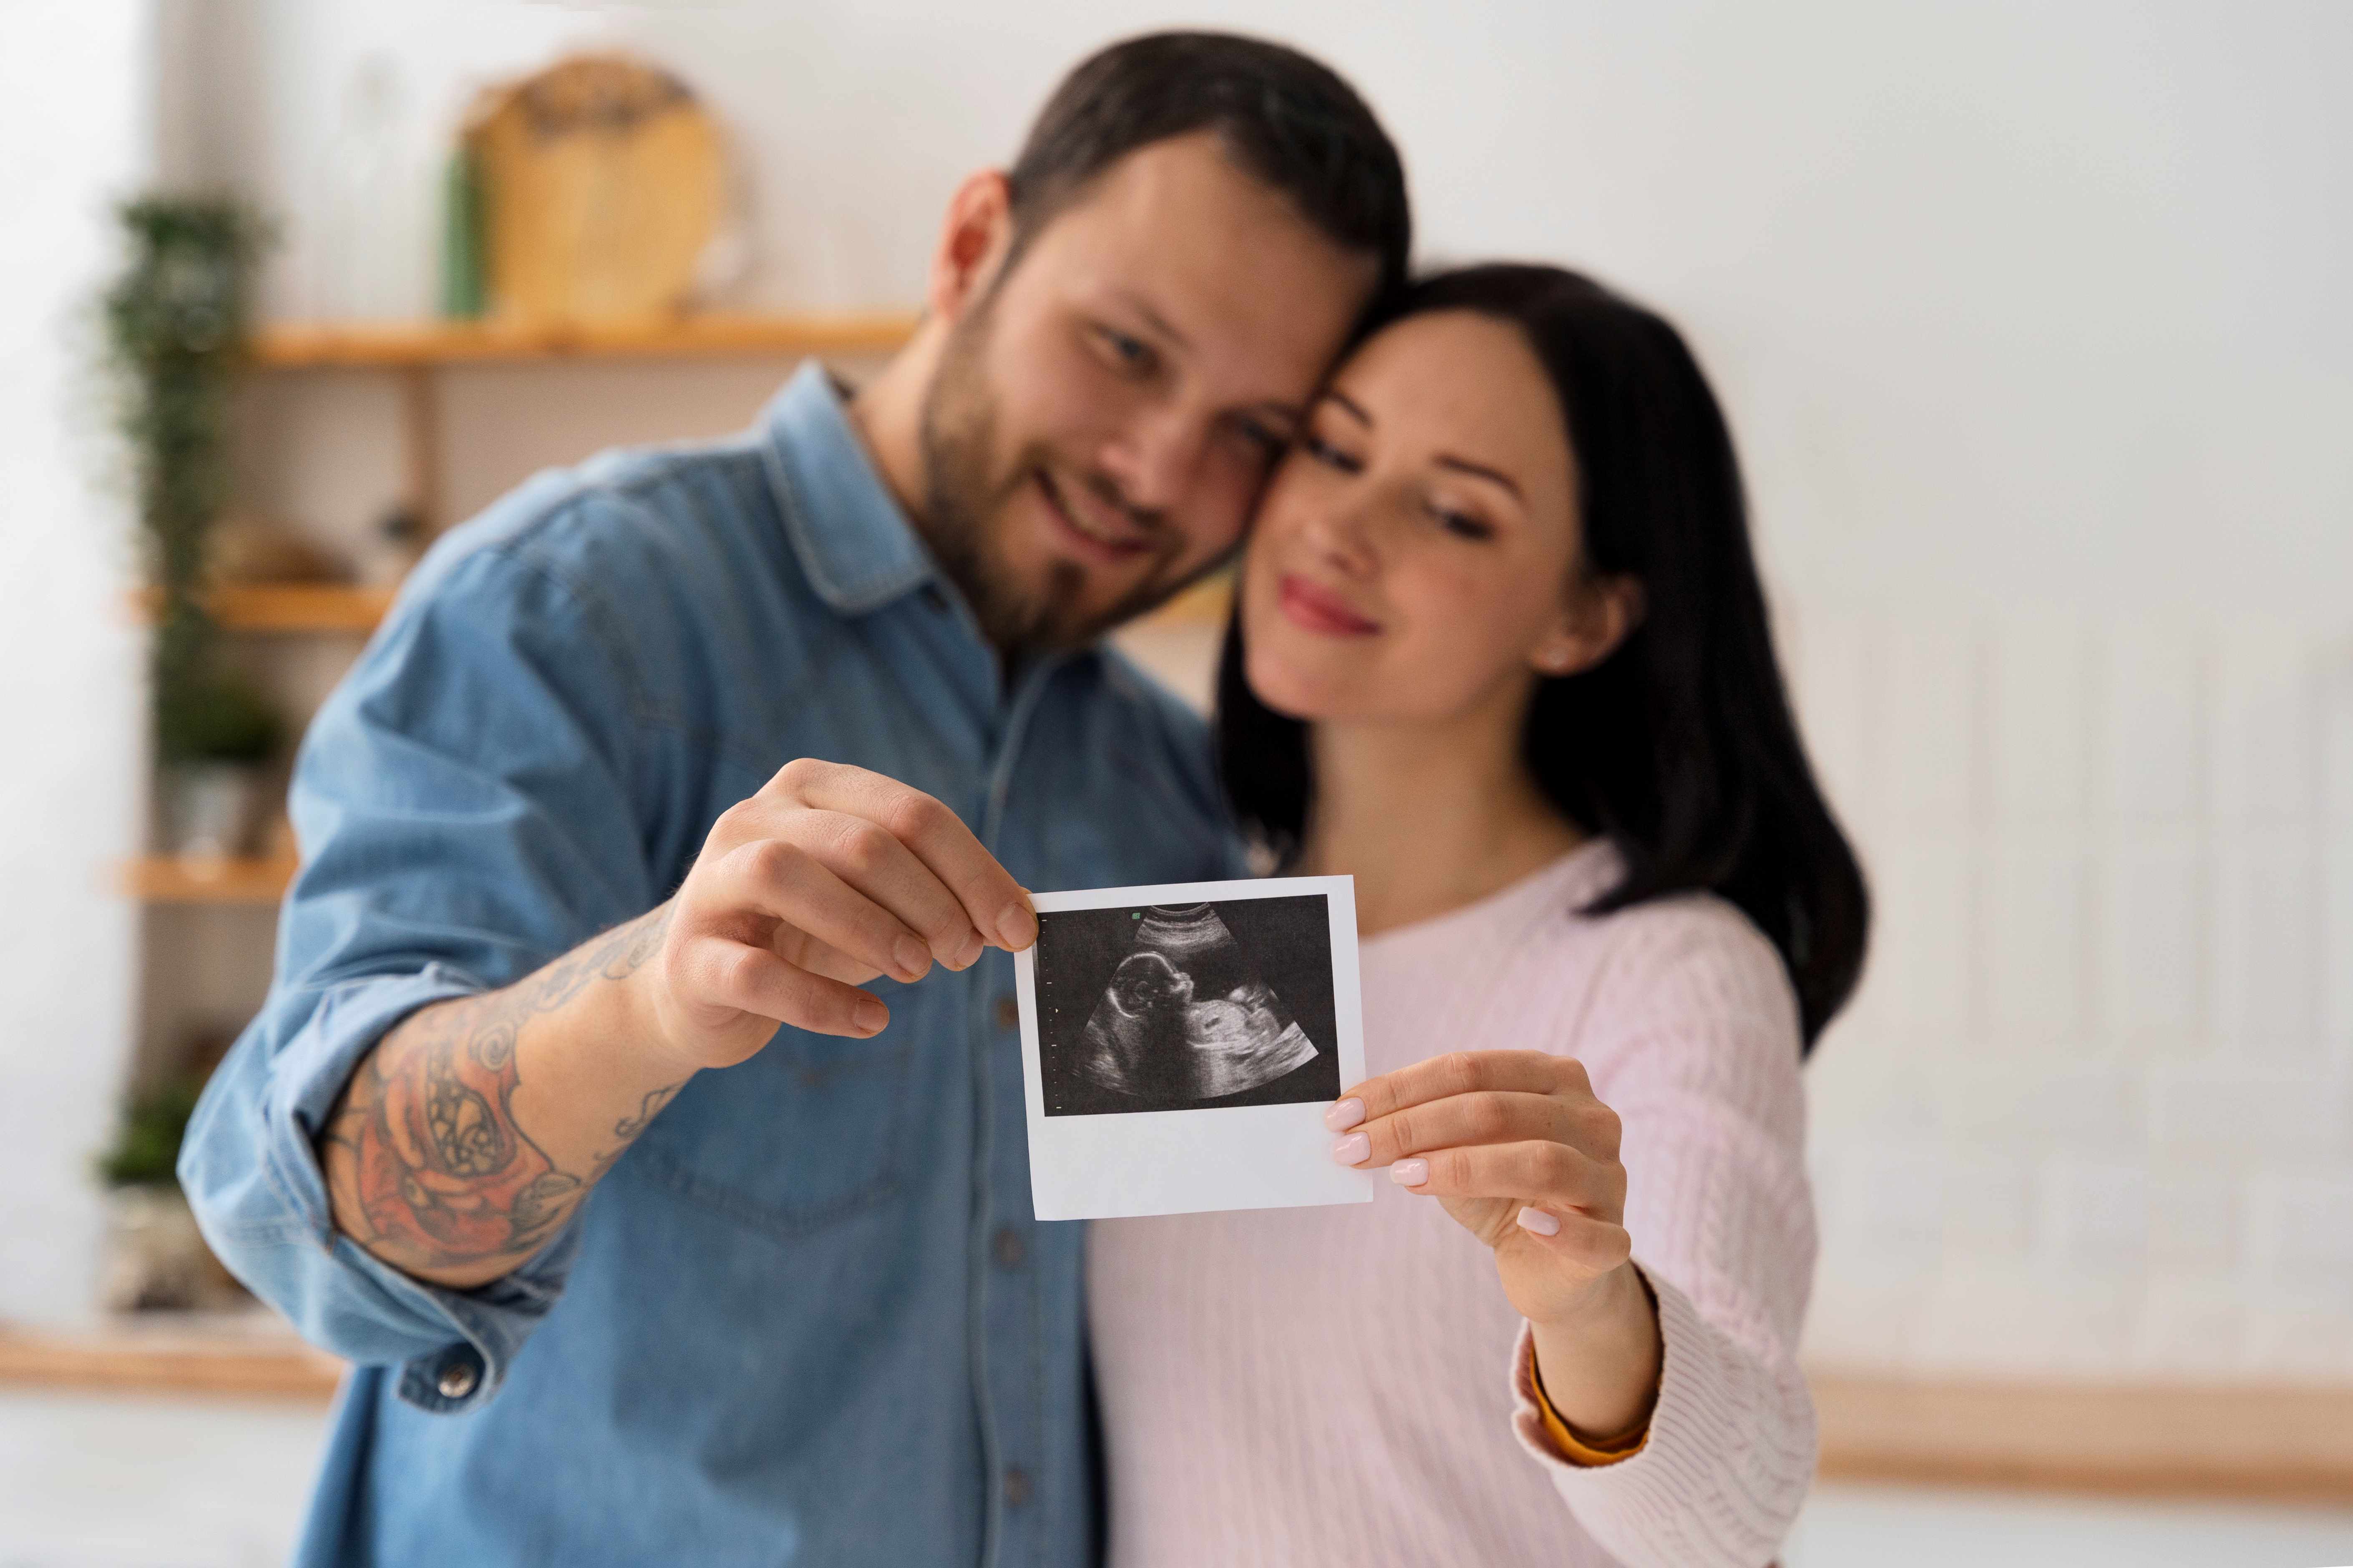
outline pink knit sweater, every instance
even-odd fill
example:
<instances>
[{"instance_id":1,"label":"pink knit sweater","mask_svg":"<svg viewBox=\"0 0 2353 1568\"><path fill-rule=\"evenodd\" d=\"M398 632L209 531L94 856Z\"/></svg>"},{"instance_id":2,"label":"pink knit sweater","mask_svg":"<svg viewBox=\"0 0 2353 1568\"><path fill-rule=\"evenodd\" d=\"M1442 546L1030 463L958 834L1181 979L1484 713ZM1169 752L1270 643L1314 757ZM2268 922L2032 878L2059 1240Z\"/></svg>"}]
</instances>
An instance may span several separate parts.
<instances>
[{"instance_id":1,"label":"pink knit sweater","mask_svg":"<svg viewBox=\"0 0 2353 1568\"><path fill-rule=\"evenodd\" d=\"M1596 842L1476 905L1366 941L1362 962L1367 1068L1377 1075L1451 1048L1542 1048L1581 1058L1601 1099L1622 1116L1633 1254L1657 1294L1665 1352L1661 1393L1642 1451L1609 1467L1577 1468L1548 1447L1531 1394L1528 1334L1503 1295L1489 1252L1440 1208L1375 1173L1373 1205L1097 1222L1090 1236L1090 1311L1108 1444L1112 1568L1558 1563L1755 1568L1773 1558L1808 1491L1816 1450L1812 1408L1794 1355L1815 1257L1794 999L1776 952L1736 910L1712 897L1680 898L1593 920L1572 911L1618 876L1616 852Z\"/></svg>"}]
</instances>

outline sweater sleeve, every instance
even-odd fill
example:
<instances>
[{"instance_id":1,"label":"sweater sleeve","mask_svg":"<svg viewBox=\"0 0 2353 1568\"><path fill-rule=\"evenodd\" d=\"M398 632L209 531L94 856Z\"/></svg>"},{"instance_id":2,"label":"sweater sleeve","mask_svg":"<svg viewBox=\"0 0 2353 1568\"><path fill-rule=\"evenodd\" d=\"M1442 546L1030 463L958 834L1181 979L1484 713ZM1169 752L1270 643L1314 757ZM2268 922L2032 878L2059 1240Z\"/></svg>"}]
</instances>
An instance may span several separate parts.
<instances>
[{"instance_id":1,"label":"sweater sleeve","mask_svg":"<svg viewBox=\"0 0 2353 1568\"><path fill-rule=\"evenodd\" d=\"M1803 1163L1804 1116L1795 1000L1777 952L1740 914L1715 900L1690 898L1627 913L1623 938L1564 1045L1585 1061L1599 1097L1621 1116L1629 1191L1626 1218L1636 1261L1656 1295L1664 1352L1659 1395L1641 1450L1606 1468L1567 1463L1546 1438L1535 1394L1533 1338L1524 1326L1510 1372L1517 1436L1546 1468L1581 1526L1630 1568L1757 1568L1778 1552L1810 1487L1817 1451L1814 1412L1795 1353L1816 1255L1815 1222Z\"/></svg>"}]
</instances>

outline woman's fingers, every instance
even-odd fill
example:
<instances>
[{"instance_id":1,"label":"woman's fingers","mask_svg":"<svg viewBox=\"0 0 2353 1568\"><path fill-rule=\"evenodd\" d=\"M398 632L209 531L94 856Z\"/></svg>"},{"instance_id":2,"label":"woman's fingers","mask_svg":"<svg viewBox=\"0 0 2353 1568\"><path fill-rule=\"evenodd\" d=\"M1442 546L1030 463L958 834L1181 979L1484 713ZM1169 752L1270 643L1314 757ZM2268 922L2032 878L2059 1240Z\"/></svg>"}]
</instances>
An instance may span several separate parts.
<instances>
[{"instance_id":1,"label":"woman's fingers","mask_svg":"<svg viewBox=\"0 0 2353 1568\"><path fill-rule=\"evenodd\" d=\"M1512 1142L1435 1149L1395 1162L1389 1166L1392 1181L1415 1192L1440 1197L1508 1199L1559 1211L1576 1210L1614 1223L1622 1215L1625 1193L1625 1170L1614 1161L1598 1161L1563 1143L1540 1139Z\"/></svg>"},{"instance_id":2,"label":"woman's fingers","mask_svg":"<svg viewBox=\"0 0 2353 1568\"><path fill-rule=\"evenodd\" d=\"M1511 1142L1536 1139L1576 1143L1579 1131L1571 1107L1546 1094L1507 1090L1480 1090L1421 1103L1364 1122L1341 1140L1357 1158L1344 1163L1382 1166L1407 1156L1452 1146Z\"/></svg>"},{"instance_id":3,"label":"woman's fingers","mask_svg":"<svg viewBox=\"0 0 2353 1568\"><path fill-rule=\"evenodd\" d=\"M1517 1228L1527 1233L1540 1246L1598 1275L1620 1267L1630 1259L1630 1235L1621 1225L1577 1212L1558 1213L1532 1205L1520 1208L1514 1216Z\"/></svg>"},{"instance_id":4,"label":"woman's fingers","mask_svg":"<svg viewBox=\"0 0 2353 1568\"><path fill-rule=\"evenodd\" d=\"M1435 1100L1481 1091L1515 1092L1538 1094L1590 1093L1590 1081L1577 1059L1538 1051L1483 1050L1446 1053L1367 1080L1346 1092L1335 1111L1354 1100L1363 1121L1371 1121Z\"/></svg>"}]
</instances>

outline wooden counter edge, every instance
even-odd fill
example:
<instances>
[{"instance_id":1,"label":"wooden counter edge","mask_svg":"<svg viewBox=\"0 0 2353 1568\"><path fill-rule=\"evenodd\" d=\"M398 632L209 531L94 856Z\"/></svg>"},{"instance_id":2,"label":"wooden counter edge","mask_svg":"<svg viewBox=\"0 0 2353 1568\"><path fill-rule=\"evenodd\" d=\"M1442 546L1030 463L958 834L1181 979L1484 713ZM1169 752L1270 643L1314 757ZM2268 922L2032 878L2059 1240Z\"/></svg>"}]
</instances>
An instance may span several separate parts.
<instances>
[{"instance_id":1,"label":"wooden counter edge","mask_svg":"<svg viewBox=\"0 0 2353 1568\"><path fill-rule=\"evenodd\" d=\"M2343 1505L2353 1501L2353 1386L2073 1384L2044 1381L1933 1381L1818 1371L1810 1373L1820 1425L1820 1478L1839 1482L1896 1483L2137 1498L2196 1498ZM343 1364L288 1336L174 1334L168 1331L56 1333L0 1327L0 1387L276 1398L323 1402L332 1395Z\"/></svg>"},{"instance_id":2,"label":"wooden counter edge","mask_svg":"<svg viewBox=\"0 0 2353 1568\"><path fill-rule=\"evenodd\" d=\"M2097 1383L2047 1380L1922 1379L1823 1369L1809 1370L1821 1434L1818 1475L1827 1480L1957 1486L2109 1496L2232 1499L2277 1502L2353 1503L2353 1386Z\"/></svg>"},{"instance_id":3,"label":"wooden counter edge","mask_svg":"<svg viewBox=\"0 0 2353 1568\"><path fill-rule=\"evenodd\" d=\"M0 1327L0 1388L141 1394L176 1394L302 1400L322 1404L332 1396L343 1373L343 1364L289 1336L209 1336L154 1331L63 1333Z\"/></svg>"}]
</instances>

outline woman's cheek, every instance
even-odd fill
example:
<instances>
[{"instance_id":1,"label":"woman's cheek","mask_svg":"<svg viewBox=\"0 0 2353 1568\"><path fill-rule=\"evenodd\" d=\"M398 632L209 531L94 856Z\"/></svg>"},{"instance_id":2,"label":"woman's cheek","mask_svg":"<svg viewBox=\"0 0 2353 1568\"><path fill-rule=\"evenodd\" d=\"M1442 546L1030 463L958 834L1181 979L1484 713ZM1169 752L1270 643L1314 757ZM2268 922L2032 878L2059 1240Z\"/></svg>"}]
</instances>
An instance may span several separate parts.
<instances>
[{"instance_id":1,"label":"woman's cheek","mask_svg":"<svg viewBox=\"0 0 2353 1568\"><path fill-rule=\"evenodd\" d=\"M1450 710L1475 700L1497 679L1515 671L1524 662L1521 650L1535 640L1535 624L1525 600L1525 582L1500 570L1470 570L1456 563L1423 560L1398 583L1402 626L1407 632L1397 649L1398 668L1412 671L1432 708Z\"/></svg>"}]
</instances>

